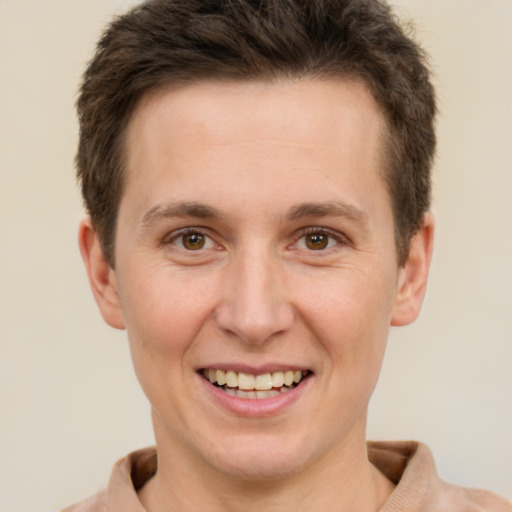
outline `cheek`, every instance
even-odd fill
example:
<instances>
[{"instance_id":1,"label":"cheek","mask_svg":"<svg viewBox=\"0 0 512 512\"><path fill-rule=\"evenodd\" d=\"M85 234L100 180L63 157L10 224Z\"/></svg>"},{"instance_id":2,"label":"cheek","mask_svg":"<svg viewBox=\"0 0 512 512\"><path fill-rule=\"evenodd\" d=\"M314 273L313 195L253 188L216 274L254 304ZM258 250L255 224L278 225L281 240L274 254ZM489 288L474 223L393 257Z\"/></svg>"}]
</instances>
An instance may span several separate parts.
<instances>
[{"instance_id":1,"label":"cheek","mask_svg":"<svg viewBox=\"0 0 512 512\"><path fill-rule=\"evenodd\" d=\"M210 298L216 285L211 279L191 279L187 273L166 268L161 266L141 272L132 272L138 279L129 280L131 290L123 290L121 303L128 331L137 332L142 332L156 342L162 342L166 345L175 340L181 339L200 327L202 319L208 314L211 304Z\"/></svg>"},{"instance_id":2,"label":"cheek","mask_svg":"<svg viewBox=\"0 0 512 512\"><path fill-rule=\"evenodd\" d=\"M340 377L353 380L368 379L369 374L377 376L381 365L388 335L393 303L393 281L374 279L355 273L350 276L345 275L339 280L331 279L328 286L319 287L313 296L310 292L307 302L303 303L302 316L313 331L318 343L326 353L334 369L343 368Z\"/></svg>"},{"instance_id":3,"label":"cheek","mask_svg":"<svg viewBox=\"0 0 512 512\"><path fill-rule=\"evenodd\" d=\"M171 418L170 425L180 425L184 420L183 413L189 409L184 399L187 395L186 390L195 377L191 360L195 350L200 331L209 325L209 317L211 309L212 285L210 289L192 286L190 279L180 278L177 274L170 275L168 271L146 272L143 278L134 283L130 293L126 294L122 303L125 316L133 365L137 378L155 413L163 417Z\"/></svg>"},{"instance_id":4,"label":"cheek","mask_svg":"<svg viewBox=\"0 0 512 512\"><path fill-rule=\"evenodd\" d=\"M152 374L152 379L169 381L178 372L188 368L187 363L189 355L194 349L194 341L208 322L213 307L214 283L199 283L177 273L171 273L165 269L158 269L152 272L145 272L140 279L132 281L132 289L123 295L122 305L135 369L140 379L146 374ZM169 371L172 366L174 372Z\"/></svg>"}]
</instances>

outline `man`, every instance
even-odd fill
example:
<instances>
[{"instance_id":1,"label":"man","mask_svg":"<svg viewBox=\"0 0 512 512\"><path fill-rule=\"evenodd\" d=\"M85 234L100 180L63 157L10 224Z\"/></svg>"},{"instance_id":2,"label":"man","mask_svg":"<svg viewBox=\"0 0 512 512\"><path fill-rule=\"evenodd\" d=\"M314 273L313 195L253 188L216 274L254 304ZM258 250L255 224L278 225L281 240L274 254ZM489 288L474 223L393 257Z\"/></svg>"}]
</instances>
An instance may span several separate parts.
<instances>
[{"instance_id":1,"label":"man","mask_svg":"<svg viewBox=\"0 0 512 512\"><path fill-rule=\"evenodd\" d=\"M368 402L378 378L390 325L407 325L418 316L426 285L433 240L433 219L429 212L431 167L435 145L435 100L422 50L403 34L386 5L377 1L225 0L221 1L162 0L146 2L110 24L86 73L78 103L81 131L76 164L89 217L80 225L80 246L96 301L107 324L127 330L136 374L150 402L157 448L135 452L116 464L106 491L68 510L150 511L191 510L407 511L511 510L510 503L490 493L454 487L438 479L429 449L418 443L366 443L365 433Z\"/></svg>"}]
</instances>

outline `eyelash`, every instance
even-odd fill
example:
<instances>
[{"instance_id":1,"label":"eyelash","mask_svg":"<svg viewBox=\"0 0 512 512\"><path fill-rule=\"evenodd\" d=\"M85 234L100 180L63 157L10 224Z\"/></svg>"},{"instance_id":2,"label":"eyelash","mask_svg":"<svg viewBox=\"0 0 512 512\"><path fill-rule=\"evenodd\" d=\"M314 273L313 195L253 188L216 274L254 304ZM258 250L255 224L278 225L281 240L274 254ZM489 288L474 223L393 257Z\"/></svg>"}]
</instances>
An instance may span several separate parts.
<instances>
[{"instance_id":1,"label":"eyelash","mask_svg":"<svg viewBox=\"0 0 512 512\"><path fill-rule=\"evenodd\" d=\"M308 253L309 252L315 252L324 253L328 251L335 250L341 246L347 245L349 242L347 238L342 234L323 227L309 227L300 231L300 236L295 240L294 245L297 245L298 242L305 238L309 235L320 235L328 237L329 240L334 240L335 244L329 247L318 249L309 249Z\"/></svg>"},{"instance_id":2,"label":"eyelash","mask_svg":"<svg viewBox=\"0 0 512 512\"><path fill-rule=\"evenodd\" d=\"M322 227L309 227L300 230L294 238L294 242L291 245L297 250L305 250L312 253L316 252L321 253L326 253L348 244L349 240L345 236L341 234ZM218 246L211 236L203 229L199 227L192 227L179 230L166 236L162 241L162 245L176 245L180 249L190 253L201 252L215 247L199 247L197 250L189 249L183 246L183 240L186 235L198 235L205 238L207 245ZM327 237L327 247L322 247L315 249L305 247L301 249L297 247L300 241L310 235L319 235ZM329 243L334 240L335 244L330 246ZM181 240L181 244L176 243ZM304 245L307 243L304 240Z\"/></svg>"},{"instance_id":3,"label":"eyelash","mask_svg":"<svg viewBox=\"0 0 512 512\"><path fill-rule=\"evenodd\" d=\"M183 247L183 239L188 235L199 235L210 241L210 244L217 245L212 238L203 229L194 227L190 227L179 230L168 235L162 240L162 245L176 245L183 250L191 253L195 252L199 252L203 247L200 248L196 251ZM181 246L176 242L180 240L182 241Z\"/></svg>"}]
</instances>

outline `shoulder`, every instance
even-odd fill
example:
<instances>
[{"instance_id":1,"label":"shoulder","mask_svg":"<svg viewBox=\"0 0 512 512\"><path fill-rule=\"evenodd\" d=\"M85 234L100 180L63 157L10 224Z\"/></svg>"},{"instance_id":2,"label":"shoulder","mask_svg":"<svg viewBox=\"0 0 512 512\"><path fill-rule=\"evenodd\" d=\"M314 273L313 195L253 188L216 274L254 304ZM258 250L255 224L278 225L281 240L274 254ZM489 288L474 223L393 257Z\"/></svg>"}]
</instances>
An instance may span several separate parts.
<instances>
[{"instance_id":1,"label":"shoulder","mask_svg":"<svg viewBox=\"0 0 512 512\"><path fill-rule=\"evenodd\" d=\"M512 502L489 491L478 489L472 489L458 486L443 482L444 486L443 490L437 497L438 502L436 510L450 512L512 512Z\"/></svg>"},{"instance_id":2,"label":"shoulder","mask_svg":"<svg viewBox=\"0 0 512 512\"><path fill-rule=\"evenodd\" d=\"M134 451L116 462L112 470L106 489L87 499L64 509L60 512L109 512L125 510L132 512L145 512L138 498L137 493L156 472L157 462L157 455L154 447Z\"/></svg>"},{"instance_id":3,"label":"shoulder","mask_svg":"<svg viewBox=\"0 0 512 512\"><path fill-rule=\"evenodd\" d=\"M410 441L401 442L368 442L368 450L369 460L390 480L397 486L380 512L410 511L425 512L512 512L512 502L488 491L461 487L445 482L438 476L433 456L428 447L421 443Z\"/></svg>"},{"instance_id":4,"label":"shoulder","mask_svg":"<svg viewBox=\"0 0 512 512\"><path fill-rule=\"evenodd\" d=\"M107 495L106 490L104 490L87 499L63 509L61 512L108 512L109 510L107 500Z\"/></svg>"}]
</instances>

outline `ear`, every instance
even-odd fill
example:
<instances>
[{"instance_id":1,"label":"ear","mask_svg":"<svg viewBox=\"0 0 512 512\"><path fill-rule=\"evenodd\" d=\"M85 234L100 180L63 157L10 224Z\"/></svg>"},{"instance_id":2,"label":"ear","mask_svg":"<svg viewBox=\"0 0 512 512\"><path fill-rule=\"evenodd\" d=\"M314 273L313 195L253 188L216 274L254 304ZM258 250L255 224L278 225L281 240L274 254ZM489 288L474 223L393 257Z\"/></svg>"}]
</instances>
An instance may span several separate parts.
<instances>
[{"instance_id":1,"label":"ear","mask_svg":"<svg viewBox=\"0 0 512 512\"><path fill-rule=\"evenodd\" d=\"M411 323L416 319L419 314L425 293L429 269L432 255L434 230L434 220L432 214L425 213L422 226L412 239L410 245L409 254L406 263L399 271L398 288L391 321L391 325L396 326L406 325Z\"/></svg>"},{"instance_id":2,"label":"ear","mask_svg":"<svg viewBox=\"0 0 512 512\"><path fill-rule=\"evenodd\" d=\"M93 294L102 316L105 322L111 326L118 329L124 329L125 326L118 294L116 280L115 272L105 258L97 234L94 229L90 218L88 216L80 223L78 241L81 255L85 265L89 281Z\"/></svg>"}]
</instances>

